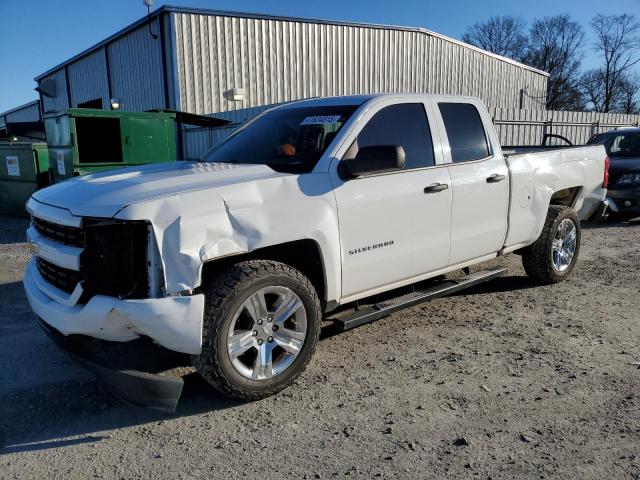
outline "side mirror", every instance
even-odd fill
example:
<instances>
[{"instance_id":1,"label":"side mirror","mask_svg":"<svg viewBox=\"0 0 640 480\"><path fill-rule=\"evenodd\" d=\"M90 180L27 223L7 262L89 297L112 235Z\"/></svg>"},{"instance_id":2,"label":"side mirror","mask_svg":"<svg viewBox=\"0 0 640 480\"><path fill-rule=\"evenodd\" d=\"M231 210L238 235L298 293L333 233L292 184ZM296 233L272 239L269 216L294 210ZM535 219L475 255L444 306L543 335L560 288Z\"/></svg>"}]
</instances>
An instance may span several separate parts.
<instances>
[{"instance_id":1,"label":"side mirror","mask_svg":"<svg viewBox=\"0 0 640 480\"><path fill-rule=\"evenodd\" d=\"M344 160L339 163L341 167L347 176L352 178L370 174L386 172L403 169L405 164L405 153L402 146L386 145L378 145L374 146L360 147L354 159L348 160Z\"/></svg>"}]
</instances>

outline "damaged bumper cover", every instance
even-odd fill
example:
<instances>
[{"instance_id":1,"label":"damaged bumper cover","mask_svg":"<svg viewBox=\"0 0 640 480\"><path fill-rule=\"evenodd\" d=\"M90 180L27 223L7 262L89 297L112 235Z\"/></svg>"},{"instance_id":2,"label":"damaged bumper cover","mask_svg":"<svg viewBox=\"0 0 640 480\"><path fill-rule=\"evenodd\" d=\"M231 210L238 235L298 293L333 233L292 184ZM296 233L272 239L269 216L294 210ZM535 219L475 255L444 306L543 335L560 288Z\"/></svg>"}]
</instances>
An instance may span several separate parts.
<instances>
[{"instance_id":1,"label":"damaged bumper cover","mask_svg":"<svg viewBox=\"0 0 640 480\"><path fill-rule=\"evenodd\" d=\"M47 334L64 352L81 366L90 371L98 377L109 391L119 398L130 404L168 412L174 412L182 392L184 382L182 378L176 377L157 375L127 368L110 366L104 359L100 359L101 347L96 345L97 340L76 335L65 336L38 317L39 324ZM147 358L155 358L154 353L142 352L137 353L146 353ZM117 359L122 363L120 354Z\"/></svg>"},{"instance_id":2,"label":"damaged bumper cover","mask_svg":"<svg viewBox=\"0 0 640 480\"><path fill-rule=\"evenodd\" d=\"M202 327L204 307L204 294L135 300L121 300L117 298L99 295L94 296L85 304L65 305L54 298L66 295L46 282L39 273L33 259L27 266L23 281L27 299L35 314L45 322L63 335L84 335L108 341L124 342L137 339L142 335L149 337L162 346L173 351L190 354L199 354L202 346Z\"/></svg>"}]
</instances>

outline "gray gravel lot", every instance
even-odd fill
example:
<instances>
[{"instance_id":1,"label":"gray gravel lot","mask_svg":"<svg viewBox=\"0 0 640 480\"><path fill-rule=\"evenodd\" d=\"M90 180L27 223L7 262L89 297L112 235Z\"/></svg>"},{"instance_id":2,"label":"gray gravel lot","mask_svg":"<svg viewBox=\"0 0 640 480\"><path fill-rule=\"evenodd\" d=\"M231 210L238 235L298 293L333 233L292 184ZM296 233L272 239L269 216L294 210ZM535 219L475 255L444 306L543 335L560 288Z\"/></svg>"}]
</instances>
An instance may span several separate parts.
<instances>
[{"instance_id":1,"label":"gray gravel lot","mask_svg":"<svg viewBox=\"0 0 640 480\"><path fill-rule=\"evenodd\" d=\"M312 363L296 385L276 397L253 403L239 403L223 398L192 374L187 376L184 395L174 415L125 406L56 349L35 324L19 283L28 254L23 240L26 220L0 219L0 456L0 478L373 478L513 478L640 479L640 221L585 228L579 268L570 280L555 286L538 287L525 277L518 256L510 255L490 263L509 266L509 275L484 286L400 312L380 321L321 341Z\"/></svg>"}]
</instances>

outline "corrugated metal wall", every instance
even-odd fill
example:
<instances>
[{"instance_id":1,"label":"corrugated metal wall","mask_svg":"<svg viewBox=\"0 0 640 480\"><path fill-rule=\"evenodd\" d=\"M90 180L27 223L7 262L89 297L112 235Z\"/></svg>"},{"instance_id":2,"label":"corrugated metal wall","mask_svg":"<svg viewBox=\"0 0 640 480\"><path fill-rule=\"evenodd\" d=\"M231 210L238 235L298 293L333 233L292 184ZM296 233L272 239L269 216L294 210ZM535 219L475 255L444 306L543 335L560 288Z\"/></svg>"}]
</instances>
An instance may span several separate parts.
<instances>
[{"instance_id":1,"label":"corrugated metal wall","mask_svg":"<svg viewBox=\"0 0 640 480\"><path fill-rule=\"evenodd\" d=\"M66 78L64 69L60 69L48 76L47 79L54 79L56 93L54 98L42 95L43 109L44 112L62 109L69 107L68 103L66 85Z\"/></svg>"},{"instance_id":2,"label":"corrugated metal wall","mask_svg":"<svg viewBox=\"0 0 640 480\"><path fill-rule=\"evenodd\" d=\"M37 122L41 120L41 118L38 101L34 102L31 102L20 107L11 110L0 115L0 120L1 124L13 122L15 123L20 122Z\"/></svg>"},{"instance_id":3,"label":"corrugated metal wall","mask_svg":"<svg viewBox=\"0 0 640 480\"><path fill-rule=\"evenodd\" d=\"M100 97L107 108L109 97L117 97L125 110L141 110L172 107L199 114L230 111L312 97L377 92L427 92L478 95L491 107L519 107L521 99L521 89L526 89L532 97L544 97L547 77L540 73L427 31L407 28L344 24L310 20L269 18L242 14L169 12L152 19L151 30L159 36L154 40L146 23L125 32L90 50L39 80L53 78L57 85L55 98L43 97L44 111L74 106ZM246 100L238 102L230 98L233 88L245 88ZM523 97L524 108L537 109L543 106L529 97ZM71 105L67 104L66 70L68 74ZM161 21L166 25L164 38L160 33ZM166 68L163 64L163 42L166 50ZM165 73L169 88L165 93ZM173 105L175 97L181 105Z\"/></svg>"},{"instance_id":4,"label":"corrugated metal wall","mask_svg":"<svg viewBox=\"0 0 640 480\"><path fill-rule=\"evenodd\" d=\"M555 111L536 111L498 108L491 111L499 136L502 145L520 146L525 145L537 145L541 143L546 132L564 136L574 144L584 144L593 134L610 130L616 127L629 126L638 126L640 122L640 115L631 115L611 113L583 112Z\"/></svg>"},{"instance_id":5,"label":"corrugated metal wall","mask_svg":"<svg viewBox=\"0 0 640 480\"><path fill-rule=\"evenodd\" d=\"M161 42L150 35L149 26L144 26L129 33L108 46L108 51L111 80L112 96L118 98L122 104L124 109L130 111L142 111L154 108L163 108L165 104ZM157 35L159 31L159 22L156 18L151 28Z\"/></svg>"},{"instance_id":6,"label":"corrugated metal wall","mask_svg":"<svg viewBox=\"0 0 640 480\"><path fill-rule=\"evenodd\" d=\"M102 48L94 52L69 65L68 70L72 106L99 98L102 99L103 107L109 106L108 79L105 58L105 52Z\"/></svg>"},{"instance_id":7,"label":"corrugated metal wall","mask_svg":"<svg viewBox=\"0 0 640 480\"><path fill-rule=\"evenodd\" d=\"M521 89L526 89L532 97L543 97L546 89L547 76L432 34L415 30L386 27L355 26L293 20L280 20L183 13L172 13L175 23L175 36L180 105L182 110L200 114L233 110L312 97L378 92L422 92L477 95L491 107L519 107ZM238 102L229 98L233 88L244 88L247 93L245 102ZM531 109L544 108L541 104L525 96L523 107Z\"/></svg>"},{"instance_id":8,"label":"corrugated metal wall","mask_svg":"<svg viewBox=\"0 0 640 480\"><path fill-rule=\"evenodd\" d=\"M141 111L157 108L166 108L163 76L162 45L160 38L154 39L150 34L148 25L144 25L68 64L67 68L71 101L71 107L76 107L81 103L99 98L103 99L103 108L109 108L109 97L118 99L123 110L132 111ZM68 107L64 68L60 69L44 78L54 78L56 82L56 96L52 98L42 95L44 111L56 110ZM152 23L152 31L158 36L160 21L157 17Z\"/></svg>"},{"instance_id":9,"label":"corrugated metal wall","mask_svg":"<svg viewBox=\"0 0 640 480\"><path fill-rule=\"evenodd\" d=\"M215 114L216 117L230 120L232 123L227 126L214 128L201 128L183 127L183 135L185 151L185 158L190 159L200 158L214 145L229 135L241 124L275 105L268 105L266 106L254 107Z\"/></svg>"}]
</instances>

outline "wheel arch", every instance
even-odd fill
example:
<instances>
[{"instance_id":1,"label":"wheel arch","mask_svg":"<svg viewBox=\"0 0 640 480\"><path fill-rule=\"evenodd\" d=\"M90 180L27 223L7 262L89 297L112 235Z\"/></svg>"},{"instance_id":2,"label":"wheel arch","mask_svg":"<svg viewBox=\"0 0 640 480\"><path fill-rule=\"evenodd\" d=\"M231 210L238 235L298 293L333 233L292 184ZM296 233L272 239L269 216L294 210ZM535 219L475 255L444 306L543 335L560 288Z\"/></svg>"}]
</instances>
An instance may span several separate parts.
<instances>
[{"instance_id":1,"label":"wheel arch","mask_svg":"<svg viewBox=\"0 0 640 480\"><path fill-rule=\"evenodd\" d=\"M575 211L570 206L553 204L549 208L549 214L545 220L545 224L539 237L534 243L521 251L523 264L524 269L529 276L544 284L548 284L557 283L570 275L576 264L580 248L580 240L581 232L579 219ZM558 225L569 217L575 226L574 247L575 248L566 271L559 271L555 269L550 261L553 255L552 246Z\"/></svg>"},{"instance_id":2,"label":"wheel arch","mask_svg":"<svg viewBox=\"0 0 640 480\"><path fill-rule=\"evenodd\" d=\"M583 187L579 186L558 186L548 189L538 203L538 219L533 236L531 239L532 242L536 240L543 230L548 213L553 206L564 206L572 209L577 210L578 205Z\"/></svg>"},{"instance_id":3,"label":"wheel arch","mask_svg":"<svg viewBox=\"0 0 640 480\"><path fill-rule=\"evenodd\" d=\"M552 193L549 204L549 207L554 206L552 205L564 206L571 208L575 210L576 205L581 193L583 189L583 186L574 186L559 189Z\"/></svg>"},{"instance_id":4,"label":"wheel arch","mask_svg":"<svg viewBox=\"0 0 640 480\"><path fill-rule=\"evenodd\" d=\"M209 279L227 266L245 260L271 260L283 263L295 268L307 276L313 285L322 303L323 310L333 307L333 303L328 298L327 269L319 243L312 239L301 239L274 245L258 248L249 252L242 252L208 260L203 263L200 282L201 286Z\"/></svg>"}]
</instances>

